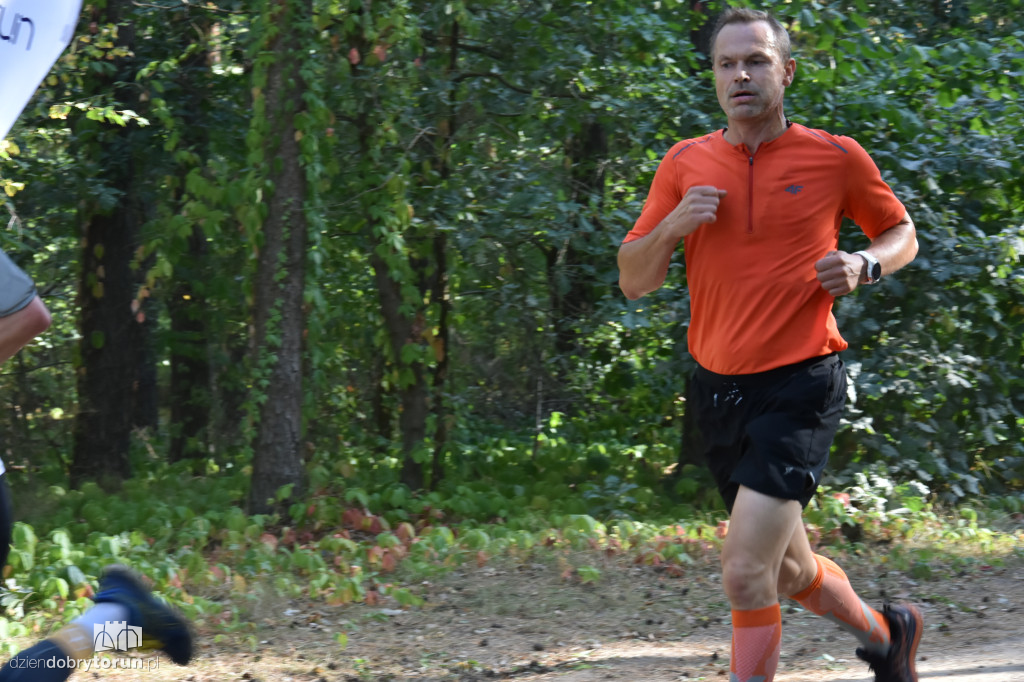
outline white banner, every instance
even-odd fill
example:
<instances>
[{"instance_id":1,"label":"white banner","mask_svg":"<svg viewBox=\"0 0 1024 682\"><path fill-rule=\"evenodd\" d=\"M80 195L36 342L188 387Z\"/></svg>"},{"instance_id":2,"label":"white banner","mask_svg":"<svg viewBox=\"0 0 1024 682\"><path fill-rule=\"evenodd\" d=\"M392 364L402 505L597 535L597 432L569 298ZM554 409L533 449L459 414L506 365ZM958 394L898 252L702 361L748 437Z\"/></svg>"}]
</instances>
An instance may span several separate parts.
<instances>
[{"instance_id":1,"label":"white banner","mask_svg":"<svg viewBox=\"0 0 1024 682\"><path fill-rule=\"evenodd\" d=\"M72 40L81 9L81 0L0 0L0 139L4 138L57 59Z\"/></svg>"}]
</instances>

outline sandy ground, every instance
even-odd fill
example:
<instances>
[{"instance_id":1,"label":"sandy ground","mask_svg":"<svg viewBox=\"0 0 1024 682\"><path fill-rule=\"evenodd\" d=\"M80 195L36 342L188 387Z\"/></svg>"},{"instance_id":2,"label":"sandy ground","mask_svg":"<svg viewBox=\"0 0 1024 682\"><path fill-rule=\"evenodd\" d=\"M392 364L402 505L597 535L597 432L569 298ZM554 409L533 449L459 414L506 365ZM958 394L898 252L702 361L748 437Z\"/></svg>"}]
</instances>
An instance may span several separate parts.
<instances>
[{"instance_id":1,"label":"sandy ground","mask_svg":"<svg viewBox=\"0 0 1024 682\"><path fill-rule=\"evenodd\" d=\"M576 682L627 680L654 682L728 679L729 616L712 561L703 561L674 576L655 568L589 559L602 574L596 583L584 584L561 563L508 562L504 565L466 568L418 586L428 603L422 607L403 611L393 605L330 607L266 598L252 613L253 623L233 633L216 635L201 626L198 658L184 669L157 658L142 658L149 669L77 673L72 679L214 682L227 680L300 681L391 681L560 680ZM919 679L946 682L1010 682L1024 678L1024 564L976 568L964 573L937 569L930 581L915 580L899 572L875 573L870 561L847 558L842 562L863 598L879 605L884 598L913 601L923 610L926 626L918 657ZM784 603L783 650L777 682L872 682L873 676L854 655L855 642L835 626L789 602ZM344 647L335 638L339 632L348 636Z\"/></svg>"}]
</instances>

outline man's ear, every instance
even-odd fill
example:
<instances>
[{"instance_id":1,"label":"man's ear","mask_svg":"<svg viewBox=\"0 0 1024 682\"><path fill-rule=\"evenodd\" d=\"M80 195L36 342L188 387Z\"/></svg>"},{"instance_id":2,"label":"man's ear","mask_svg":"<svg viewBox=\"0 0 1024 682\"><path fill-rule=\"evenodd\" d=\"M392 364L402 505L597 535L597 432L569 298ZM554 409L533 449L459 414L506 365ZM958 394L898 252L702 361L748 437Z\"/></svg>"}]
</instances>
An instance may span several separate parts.
<instances>
[{"instance_id":1,"label":"man's ear","mask_svg":"<svg viewBox=\"0 0 1024 682\"><path fill-rule=\"evenodd\" d=\"M784 70L783 85L787 87L794 81L796 69L796 62L794 59L790 59L785 66Z\"/></svg>"}]
</instances>

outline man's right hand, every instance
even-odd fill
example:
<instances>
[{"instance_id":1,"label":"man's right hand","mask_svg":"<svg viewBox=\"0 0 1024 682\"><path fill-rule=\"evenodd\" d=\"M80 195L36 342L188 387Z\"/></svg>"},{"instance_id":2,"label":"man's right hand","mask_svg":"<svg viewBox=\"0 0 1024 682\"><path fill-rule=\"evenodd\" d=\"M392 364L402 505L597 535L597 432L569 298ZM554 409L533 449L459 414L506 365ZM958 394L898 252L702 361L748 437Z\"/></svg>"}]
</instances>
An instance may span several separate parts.
<instances>
[{"instance_id":1,"label":"man's right hand","mask_svg":"<svg viewBox=\"0 0 1024 682\"><path fill-rule=\"evenodd\" d=\"M717 218L717 211L720 201L726 194L726 190L719 189L713 186L694 186L688 190L681 201L663 220L663 226L673 237L680 239L694 232L702 224L715 222Z\"/></svg>"},{"instance_id":2,"label":"man's right hand","mask_svg":"<svg viewBox=\"0 0 1024 682\"><path fill-rule=\"evenodd\" d=\"M618 253L619 287L630 300L635 300L660 287L664 282L672 256L682 238L698 229L702 224L716 222L719 201L727 192L712 186L696 186L690 188L676 207L646 236L621 245Z\"/></svg>"}]
</instances>

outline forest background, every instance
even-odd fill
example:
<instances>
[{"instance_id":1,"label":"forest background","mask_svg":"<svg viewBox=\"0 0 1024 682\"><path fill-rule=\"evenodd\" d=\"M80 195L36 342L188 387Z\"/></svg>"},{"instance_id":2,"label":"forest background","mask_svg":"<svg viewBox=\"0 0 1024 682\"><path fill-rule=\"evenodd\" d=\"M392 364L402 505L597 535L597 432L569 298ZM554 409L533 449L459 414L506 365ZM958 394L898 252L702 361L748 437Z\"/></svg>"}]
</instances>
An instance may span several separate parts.
<instances>
[{"instance_id":1,"label":"forest background","mask_svg":"<svg viewBox=\"0 0 1024 682\"><path fill-rule=\"evenodd\" d=\"M0 430L19 522L8 575L19 586L3 602L16 617L37 597L54 609L84 597L103 560L137 558L156 547L167 559L144 559L164 588L268 570L267 556L231 565L225 552L290 549L294 570L316 573L324 551L355 554L352 532L372 532L376 543L362 570L323 576L309 589L343 602L377 593L377 576L444 522L490 525L436 540L480 553L502 532L532 527L530 519L562 515L583 534L649 519L719 519L722 507L702 467L686 407L688 302L680 258L657 293L631 303L617 289L616 248L638 214L657 163L672 143L722 127L704 47L718 1L551 1L279 0L198 2L109 0L86 4L75 39L0 148L0 186L7 228L0 245L33 276L55 320L52 329L9 363L0 379ZM982 506L1020 515L1024 501L1024 109L1024 9L1020 0L822 1L763 2L790 28L799 71L786 96L792 121L854 137L868 150L917 223L921 254L905 271L836 302L853 389L824 490L812 507L829 511L850 536L855 512ZM840 244L852 252L866 243L856 226L847 225Z\"/></svg>"}]
</instances>

